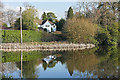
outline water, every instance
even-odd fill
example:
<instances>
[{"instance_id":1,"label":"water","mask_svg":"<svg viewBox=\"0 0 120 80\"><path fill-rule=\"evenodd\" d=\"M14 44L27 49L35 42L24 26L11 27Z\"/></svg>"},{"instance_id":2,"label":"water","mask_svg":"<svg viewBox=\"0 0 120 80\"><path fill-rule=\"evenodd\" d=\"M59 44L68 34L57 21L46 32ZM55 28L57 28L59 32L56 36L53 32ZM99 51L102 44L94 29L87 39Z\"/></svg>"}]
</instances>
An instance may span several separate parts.
<instances>
[{"instance_id":1,"label":"water","mask_svg":"<svg viewBox=\"0 0 120 80\"><path fill-rule=\"evenodd\" d=\"M119 63L118 59L118 55L119 49L112 47L108 47L106 48L92 49L80 51L60 51L48 52L38 51L22 52L22 62L21 59L21 52L3 52L2 55L2 70L4 71L0 71L3 75L1 76L4 78L41 78L117 78L119 77L118 72L120 66L117 64ZM49 56L53 56L52 55L56 56L56 58L51 60L48 64L44 61L42 60ZM22 63L22 69L21 66L21 61Z\"/></svg>"}]
</instances>

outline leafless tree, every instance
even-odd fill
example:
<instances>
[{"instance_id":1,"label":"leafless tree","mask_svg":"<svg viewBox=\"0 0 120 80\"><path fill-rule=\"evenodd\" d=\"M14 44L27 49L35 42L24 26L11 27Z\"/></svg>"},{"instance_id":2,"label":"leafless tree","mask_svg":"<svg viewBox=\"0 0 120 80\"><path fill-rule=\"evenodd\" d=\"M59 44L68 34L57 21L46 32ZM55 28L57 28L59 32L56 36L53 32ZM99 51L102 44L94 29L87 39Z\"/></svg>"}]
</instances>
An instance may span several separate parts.
<instances>
[{"instance_id":1,"label":"leafless tree","mask_svg":"<svg viewBox=\"0 0 120 80\"><path fill-rule=\"evenodd\" d=\"M0 27L2 24L3 13L2 8L3 10L3 5L0 1Z\"/></svg>"},{"instance_id":2,"label":"leafless tree","mask_svg":"<svg viewBox=\"0 0 120 80\"><path fill-rule=\"evenodd\" d=\"M97 9L98 3L96 2L78 2L77 5L76 9L77 17L79 16L80 17L85 17L89 19L90 19L93 23L95 18L96 19L99 14L98 13Z\"/></svg>"},{"instance_id":3,"label":"leafless tree","mask_svg":"<svg viewBox=\"0 0 120 80\"><path fill-rule=\"evenodd\" d=\"M19 13L11 9L8 9L8 10L4 12L4 18L5 22L7 22L11 25L9 26L14 28L14 23L19 16L21 14L17 14Z\"/></svg>"}]
</instances>

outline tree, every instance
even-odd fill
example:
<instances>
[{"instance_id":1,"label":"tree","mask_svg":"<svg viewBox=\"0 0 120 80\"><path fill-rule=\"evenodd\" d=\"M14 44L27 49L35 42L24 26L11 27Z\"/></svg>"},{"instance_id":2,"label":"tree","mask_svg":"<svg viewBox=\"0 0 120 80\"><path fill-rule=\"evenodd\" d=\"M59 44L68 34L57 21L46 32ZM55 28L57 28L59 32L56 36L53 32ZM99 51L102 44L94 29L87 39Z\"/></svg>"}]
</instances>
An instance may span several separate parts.
<instances>
[{"instance_id":1,"label":"tree","mask_svg":"<svg viewBox=\"0 0 120 80\"><path fill-rule=\"evenodd\" d=\"M73 18L72 19L68 19L65 25L63 33L65 33L62 35L66 35L65 36L69 42L80 43L95 43L95 39L94 38L96 34L97 30L97 26L98 25L94 24L87 19L83 18L79 19Z\"/></svg>"},{"instance_id":2,"label":"tree","mask_svg":"<svg viewBox=\"0 0 120 80\"><path fill-rule=\"evenodd\" d=\"M68 20L70 17L70 19L73 18L73 11L72 7L69 7L69 9L67 15Z\"/></svg>"},{"instance_id":3,"label":"tree","mask_svg":"<svg viewBox=\"0 0 120 80\"><path fill-rule=\"evenodd\" d=\"M103 27L105 27L107 25L111 25L115 22L117 21L118 12L117 8L118 8L117 4L118 5L117 3L103 2L105 3L100 2L102 3L99 3L98 7L97 7L100 13L100 15L98 19L98 24L99 24Z\"/></svg>"},{"instance_id":4,"label":"tree","mask_svg":"<svg viewBox=\"0 0 120 80\"><path fill-rule=\"evenodd\" d=\"M14 25L15 29L20 30L20 18L19 18L15 21Z\"/></svg>"},{"instance_id":5,"label":"tree","mask_svg":"<svg viewBox=\"0 0 120 80\"><path fill-rule=\"evenodd\" d=\"M46 20L47 18L47 16L45 12L42 14L42 20Z\"/></svg>"},{"instance_id":6,"label":"tree","mask_svg":"<svg viewBox=\"0 0 120 80\"><path fill-rule=\"evenodd\" d=\"M64 21L66 20L62 18L61 20L60 18L60 21L56 23L57 27L58 32L59 31L62 31L64 27L66 21Z\"/></svg>"},{"instance_id":7,"label":"tree","mask_svg":"<svg viewBox=\"0 0 120 80\"><path fill-rule=\"evenodd\" d=\"M3 10L3 5L0 0L0 25L2 25L2 20L3 22L2 18L3 20L3 13L2 8Z\"/></svg>"},{"instance_id":8,"label":"tree","mask_svg":"<svg viewBox=\"0 0 120 80\"><path fill-rule=\"evenodd\" d=\"M14 29L14 23L19 14L15 11L11 9L7 9L9 10L5 11L4 16L5 21L9 23L11 28L12 26Z\"/></svg>"},{"instance_id":9,"label":"tree","mask_svg":"<svg viewBox=\"0 0 120 80\"><path fill-rule=\"evenodd\" d=\"M25 11L22 13L23 23L23 29L26 30L32 30L36 29L37 26L36 25L34 22L34 21L36 17L37 11L34 7L35 6L30 5L26 5L25 7Z\"/></svg>"},{"instance_id":10,"label":"tree","mask_svg":"<svg viewBox=\"0 0 120 80\"><path fill-rule=\"evenodd\" d=\"M56 16L53 12L48 12L47 15L47 19L52 22L55 22L57 17Z\"/></svg>"},{"instance_id":11,"label":"tree","mask_svg":"<svg viewBox=\"0 0 120 80\"><path fill-rule=\"evenodd\" d=\"M94 23L96 23L97 19L99 16L100 15L97 8L98 4L97 2L78 2L77 5L75 12L77 13L74 15L78 17L76 18L86 18L93 22Z\"/></svg>"},{"instance_id":12,"label":"tree","mask_svg":"<svg viewBox=\"0 0 120 80\"><path fill-rule=\"evenodd\" d=\"M57 19L55 18L57 18L55 14L52 12L48 12L46 15L45 11L42 15L42 20L48 20L54 23L55 23Z\"/></svg>"},{"instance_id":13,"label":"tree","mask_svg":"<svg viewBox=\"0 0 120 80\"><path fill-rule=\"evenodd\" d=\"M100 15L97 21L99 21L97 23L101 26L101 30L99 32L97 36L97 39L99 43L99 45L111 45L109 46L114 45L118 44L117 43L118 35L118 19L117 21L118 17L118 3L104 2L106 3L99 3L98 8L98 9L100 13Z\"/></svg>"}]
</instances>

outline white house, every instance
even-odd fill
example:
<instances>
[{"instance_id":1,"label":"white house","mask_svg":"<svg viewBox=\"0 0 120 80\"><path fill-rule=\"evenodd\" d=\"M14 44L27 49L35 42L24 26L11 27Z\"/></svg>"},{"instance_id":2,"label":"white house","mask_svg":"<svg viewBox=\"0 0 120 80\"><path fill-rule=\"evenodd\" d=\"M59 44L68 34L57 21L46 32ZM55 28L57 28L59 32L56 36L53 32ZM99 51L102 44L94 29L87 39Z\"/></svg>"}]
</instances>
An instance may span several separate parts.
<instances>
[{"instance_id":1,"label":"white house","mask_svg":"<svg viewBox=\"0 0 120 80\"><path fill-rule=\"evenodd\" d=\"M43 29L44 31L51 32L55 32L56 30L56 25L50 21L46 20L45 20L42 22L43 23L38 25L38 29Z\"/></svg>"}]
</instances>

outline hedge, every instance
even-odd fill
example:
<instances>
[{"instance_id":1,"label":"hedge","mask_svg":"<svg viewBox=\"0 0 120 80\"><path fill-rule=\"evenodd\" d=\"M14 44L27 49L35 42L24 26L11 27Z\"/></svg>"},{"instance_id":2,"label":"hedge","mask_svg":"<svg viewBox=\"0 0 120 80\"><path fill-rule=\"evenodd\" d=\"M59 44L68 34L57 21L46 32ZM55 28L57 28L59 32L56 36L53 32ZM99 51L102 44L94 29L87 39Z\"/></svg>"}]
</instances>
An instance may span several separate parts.
<instances>
[{"instance_id":1,"label":"hedge","mask_svg":"<svg viewBox=\"0 0 120 80\"><path fill-rule=\"evenodd\" d=\"M19 43L20 41L20 30L2 30L2 34L0 38L2 38L2 42L5 43ZM22 34L23 40L23 42L41 42L42 32L43 31L37 31L27 30L23 30Z\"/></svg>"}]
</instances>

